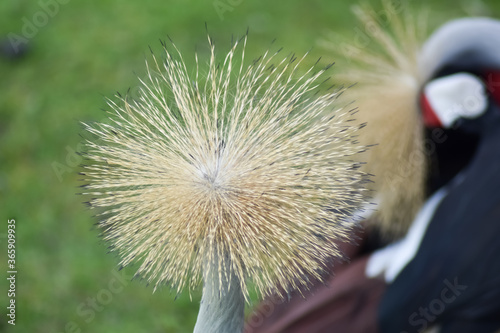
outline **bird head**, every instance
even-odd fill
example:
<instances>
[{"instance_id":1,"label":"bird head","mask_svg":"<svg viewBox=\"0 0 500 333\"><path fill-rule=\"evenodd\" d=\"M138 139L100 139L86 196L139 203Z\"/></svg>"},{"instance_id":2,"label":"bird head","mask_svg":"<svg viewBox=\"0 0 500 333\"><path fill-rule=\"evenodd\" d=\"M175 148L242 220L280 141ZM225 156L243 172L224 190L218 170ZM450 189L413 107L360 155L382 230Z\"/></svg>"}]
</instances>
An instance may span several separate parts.
<instances>
[{"instance_id":1,"label":"bird head","mask_svg":"<svg viewBox=\"0 0 500 333\"><path fill-rule=\"evenodd\" d=\"M453 129L474 134L480 134L484 121L488 122L489 117L497 112L493 104L500 104L500 48L500 21L486 18L467 18L451 21L435 31L423 46L420 57L419 66L425 82L420 95L420 103L423 121L427 128L440 127L447 129Z\"/></svg>"}]
</instances>

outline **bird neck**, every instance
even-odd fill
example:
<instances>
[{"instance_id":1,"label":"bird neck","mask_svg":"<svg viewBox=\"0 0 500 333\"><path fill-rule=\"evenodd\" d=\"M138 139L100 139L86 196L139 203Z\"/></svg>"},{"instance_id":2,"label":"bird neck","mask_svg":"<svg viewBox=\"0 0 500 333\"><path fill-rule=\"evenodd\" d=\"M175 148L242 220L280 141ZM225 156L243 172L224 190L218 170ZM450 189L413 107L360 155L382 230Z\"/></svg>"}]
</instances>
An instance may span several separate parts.
<instances>
[{"instance_id":1,"label":"bird neck","mask_svg":"<svg viewBox=\"0 0 500 333\"><path fill-rule=\"evenodd\" d=\"M194 329L194 333L238 333L242 332L244 323L244 315L245 299L240 285L240 281L229 266L229 260L225 260L226 270L229 276L225 277L223 273L220 279L217 260L215 257L211 265L207 265L208 272L204 275L204 282L203 293L198 316L196 324Z\"/></svg>"}]
</instances>

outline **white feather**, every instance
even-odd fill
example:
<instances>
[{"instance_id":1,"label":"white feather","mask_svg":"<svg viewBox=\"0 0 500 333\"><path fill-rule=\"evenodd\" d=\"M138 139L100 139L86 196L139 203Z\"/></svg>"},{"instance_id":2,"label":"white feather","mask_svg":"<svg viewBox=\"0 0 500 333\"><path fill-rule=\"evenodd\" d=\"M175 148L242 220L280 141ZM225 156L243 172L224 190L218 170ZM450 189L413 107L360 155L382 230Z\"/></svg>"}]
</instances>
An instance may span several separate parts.
<instances>
[{"instance_id":1,"label":"white feather","mask_svg":"<svg viewBox=\"0 0 500 333\"><path fill-rule=\"evenodd\" d=\"M443 188L430 197L417 215L412 224L408 232L404 238L397 242L389 245L373 253L368 261L365 273L368 277L375 277L383 274L386 282L392 282L404 268L415 256L419 248L428 226L437 208L447 193L447 189Z\"/></svg>"}]
</instances>

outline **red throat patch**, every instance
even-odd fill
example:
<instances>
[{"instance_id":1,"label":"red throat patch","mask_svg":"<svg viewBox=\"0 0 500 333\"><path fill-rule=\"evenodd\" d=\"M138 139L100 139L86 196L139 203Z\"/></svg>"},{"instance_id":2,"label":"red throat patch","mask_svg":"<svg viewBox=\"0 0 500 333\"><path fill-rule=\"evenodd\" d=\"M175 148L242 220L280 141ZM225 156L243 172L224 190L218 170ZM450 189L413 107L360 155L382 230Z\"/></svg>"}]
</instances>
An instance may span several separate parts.
<instances>
[{"instance_id":1,"label":"red throat patch","mask_svg":"<svg viewBox=\"0 0 500 333\"><path fill-rule=\"evenodd\" d=\"M483 77L487 88L488 92L492 97L497 104L500 105L500 71L496 70L489 70L491 71L486 71Z\"/></svg>"},{"instance_id":2,"label":"red throat patch","mask_svg":"<svg viewBox=\"0 0 500 333\"><path fill-rule=\"evenodd\" d=\"M424 125L427 127L442 127L442 124L430 104L426 96L422 93L420 96L420 105L422 110L422 114Z\"/></svg>"}]
</instances>

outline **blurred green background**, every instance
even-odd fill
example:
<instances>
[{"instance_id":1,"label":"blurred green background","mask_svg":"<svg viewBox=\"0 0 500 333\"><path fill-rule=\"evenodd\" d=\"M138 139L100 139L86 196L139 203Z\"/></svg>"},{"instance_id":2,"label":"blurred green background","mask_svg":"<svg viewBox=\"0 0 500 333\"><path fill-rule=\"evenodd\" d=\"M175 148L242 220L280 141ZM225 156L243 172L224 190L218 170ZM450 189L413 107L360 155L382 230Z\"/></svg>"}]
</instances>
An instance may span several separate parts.
<instances>
[{"instance_id":1,"label":"blurred green background","mask_svg":"<svg viewBox=\"0 0 500 333\"><path fill-rule=\"evenodd\" d=\"M41 332L46 333L79 332L191 332L196 318L200 294L195 292L192 301L187 293L175 300L168 288L155 292L138 281L129 281L133 270L116 271L118 259L106 253L107 249L92 226L95 222L78 195L78 165L81 161L74 152L80 150L79 121L103 120L104 96L112 96L117 91L124 93L138 84L137 76L144 76L144 62L150 44L155 51L160 49L159 39L165 39L168 33L187 58L192 59L196 45L206 45L205 21L212 36L220 46L219 54L226 52L232 34L241 37L249 27L250 32L247 50L250 59L266 50L274 38L288 51L301 54L311 49L311 56L303 65L313 64L320 56L325 64L336 60L317 43L332 31L346 38L356 38L356 23L350 9L353 1L281 1L219 0L215 1L159 0L126 1L122 0L46 0L38 1L2 0L0 4L0 39L8 40L14 34L26 40L16 40L28 49L23 57L12 59L0 54L0 245L0 332ZM429 8L431 28L451 18L468 15L500 16L500 1L433 1L409 2L412 9ZM8 303L6 278L7 222L11 217L17 220L17 311L16 326L7 325L6 308ZM381 8L380 3L374 1L373 6Z\"/></svg>"}]
</instances>

